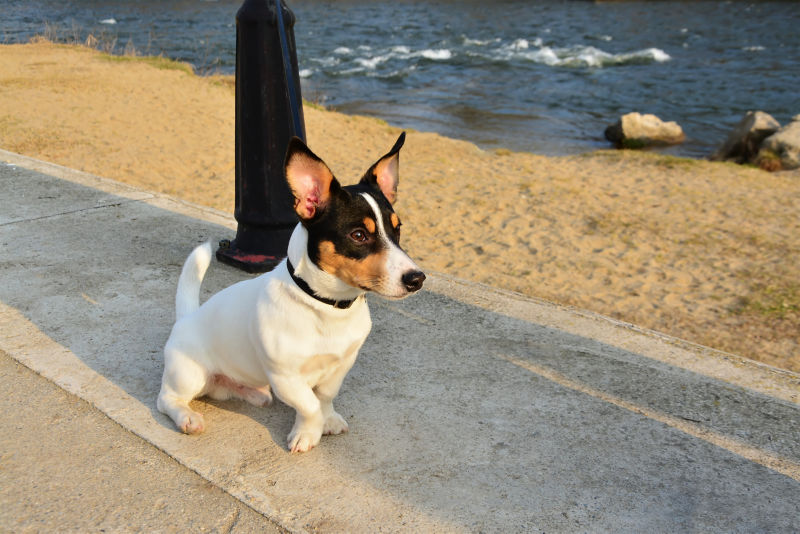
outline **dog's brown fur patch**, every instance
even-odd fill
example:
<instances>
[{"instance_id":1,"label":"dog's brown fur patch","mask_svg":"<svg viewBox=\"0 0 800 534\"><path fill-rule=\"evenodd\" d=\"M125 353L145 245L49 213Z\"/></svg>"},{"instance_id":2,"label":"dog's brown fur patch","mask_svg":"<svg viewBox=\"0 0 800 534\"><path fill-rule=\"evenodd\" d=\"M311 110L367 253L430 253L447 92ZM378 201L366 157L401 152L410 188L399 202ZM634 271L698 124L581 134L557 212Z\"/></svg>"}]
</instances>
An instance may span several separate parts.
<instances>
[{"instance_id":1,"label":"dog's brown fur patch","mask_svg":"<svg viewBox=\"0 0 800 534\"><path fill-rule=\"evenodd\" d=\"M336 252L334 244L330 241L322 241L319 246L319 268L339 278L352 286L367 290L374 290L385 277L386 250L371 254L361 260L346 257Z\"/></svg>"},{"instance_id":2,"label":"dog's brown fur patch","mask_svg":"<svg viewBox=\"0 0 800 534\"><path fill-rule=\"evenodd\" d=\"M300 368L300 372L303 374L309 374L323 370L328 368L339 360L341 358L334 354L319 354L306 360Z\"/></svg>"}]
</instances>

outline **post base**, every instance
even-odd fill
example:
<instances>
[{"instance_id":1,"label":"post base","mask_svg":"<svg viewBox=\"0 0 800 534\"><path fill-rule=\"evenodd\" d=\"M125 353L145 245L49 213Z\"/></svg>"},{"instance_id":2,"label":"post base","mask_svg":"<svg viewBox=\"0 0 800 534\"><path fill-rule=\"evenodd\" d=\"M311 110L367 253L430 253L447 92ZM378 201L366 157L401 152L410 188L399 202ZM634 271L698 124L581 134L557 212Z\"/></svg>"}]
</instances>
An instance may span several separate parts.
<instances>
[{"instance_id":1,"label":"post base","mask_svg":"<svg viewBox=\"0 0 800 534\"><path fill-rule=\"evenodd\" d=\"M286 255L285 253L272 255L243 250L237 246L236 240L232 241L226 239L219 241L219 247L216 252L216 259L221 262L242 270L249 273L263 273L271 270L279 264Z\"/></svg>"}]
</instances>

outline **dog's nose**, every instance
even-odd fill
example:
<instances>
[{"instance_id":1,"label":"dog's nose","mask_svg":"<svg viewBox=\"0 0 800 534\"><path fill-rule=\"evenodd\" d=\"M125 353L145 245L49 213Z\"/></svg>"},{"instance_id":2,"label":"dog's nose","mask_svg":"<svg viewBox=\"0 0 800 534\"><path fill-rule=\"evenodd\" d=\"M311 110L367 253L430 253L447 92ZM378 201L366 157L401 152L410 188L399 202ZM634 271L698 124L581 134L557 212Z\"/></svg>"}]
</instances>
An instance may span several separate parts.
<instances>
[{"instance_id":1,"label":"dog's nose","mask_svg":"<svg viewBox=\"0 0 800 534\"><path fill-rule=\"evenodd\" d=\"M410 292L416 292L421 288L426 277L424 273L420 271L412 271L405 273L402 277L402 281L406 289Z\"/></svg>"}]
</instances>

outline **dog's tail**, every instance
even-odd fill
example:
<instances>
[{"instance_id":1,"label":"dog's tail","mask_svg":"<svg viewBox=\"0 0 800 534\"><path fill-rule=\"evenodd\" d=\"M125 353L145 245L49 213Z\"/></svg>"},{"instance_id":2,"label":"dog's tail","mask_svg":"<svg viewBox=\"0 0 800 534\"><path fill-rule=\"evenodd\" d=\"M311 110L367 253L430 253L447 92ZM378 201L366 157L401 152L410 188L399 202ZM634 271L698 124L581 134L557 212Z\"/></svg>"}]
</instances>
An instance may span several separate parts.
<instances>
[{"instance_id":1,"label":"dog's tail","mask_svg":"<svg viewBox=\"0 0 800 534\"><path fill-rule=\"evenodd\" d=\"M211 260L212 251L210 242L207 242L194 249L187 259L183 267L179 278L175 302L176 302L176 320L180 320L184 316L194 311L199 308L199 298L200 286Z\"/></svg>"}]
</instances>

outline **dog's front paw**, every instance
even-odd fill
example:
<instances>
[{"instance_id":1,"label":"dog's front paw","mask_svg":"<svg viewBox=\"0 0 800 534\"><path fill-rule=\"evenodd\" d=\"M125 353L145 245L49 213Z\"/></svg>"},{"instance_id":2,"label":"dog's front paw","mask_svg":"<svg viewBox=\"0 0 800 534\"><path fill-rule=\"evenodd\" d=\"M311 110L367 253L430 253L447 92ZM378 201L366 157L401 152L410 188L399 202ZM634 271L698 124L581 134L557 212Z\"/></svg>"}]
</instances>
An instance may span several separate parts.
<instances>
[{"instance_id":1,"label":"dog's front paw","mask_svg":"<svg viewBox=\"0 0 800 534\"><path fill-rule=\"evenodd\" d=\"M348 424L341 415L336 412L332 412L325 420L323 430L323 434L328 435L334 435L343 433L348 431Z\"/></svg>"},{"instance_id":2,"label":"dog's front paw","mask_svg":"<svg viewBox=\"0 0 800 534\"><path fill-rule=\"evenodd\" d=\"M201 413L187 411L182 415L178 425L177 425L182 432L188 434L198 434L204 432L205 428L204 425L204 419Z\"/></svg>"},{"instance_id":3,"label":"dog's front paw","mask_svg":"<svg viewBox=\"0 0 800 534\"><path fill-rule=\"evenodd\" d=\"M309 431L304 429L299 430L293 429L287 439L288 448L292 453L299 452L306 452L310 450L318 444L322 433Z\"/></svg>"}]
</instances>

